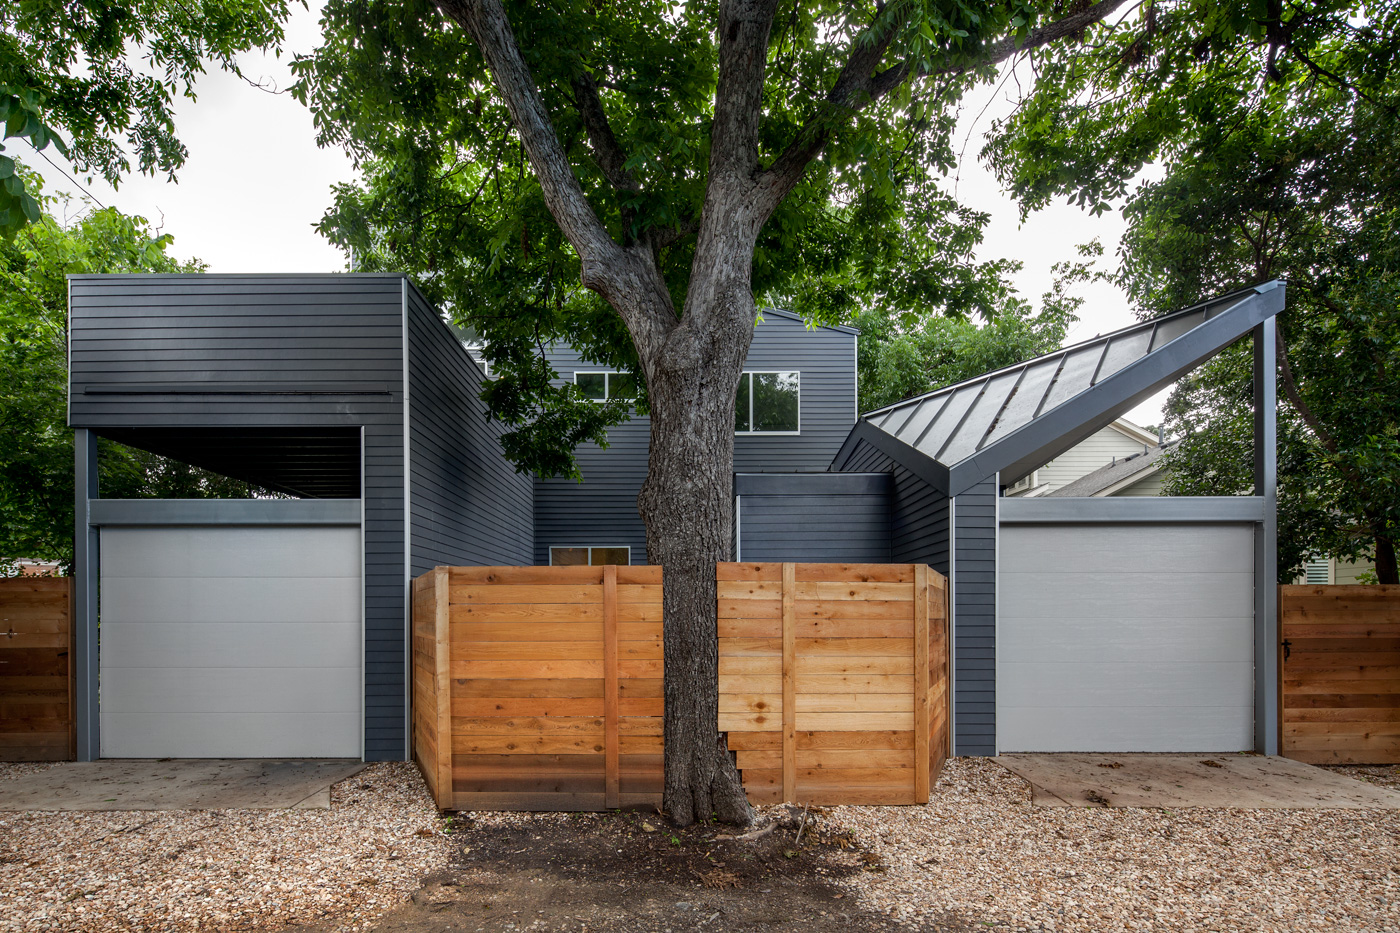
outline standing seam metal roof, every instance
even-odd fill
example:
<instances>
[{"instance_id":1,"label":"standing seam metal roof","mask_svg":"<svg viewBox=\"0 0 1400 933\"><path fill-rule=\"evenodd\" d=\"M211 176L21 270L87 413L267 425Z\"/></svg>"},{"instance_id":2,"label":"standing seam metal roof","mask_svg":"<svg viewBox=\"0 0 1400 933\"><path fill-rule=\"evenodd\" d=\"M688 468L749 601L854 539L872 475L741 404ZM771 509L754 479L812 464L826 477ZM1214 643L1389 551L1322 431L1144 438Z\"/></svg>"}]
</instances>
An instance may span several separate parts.
<instances>
[{"instance_id":1,"label":"standing seam metal roof","mask_svg":"<svg viewBox=\"0 0 1400 933\"><path fill-rule=\"evenodd\" d=\"M873 440L872 428L898 443L891 445L907 454L913 451L945 468L950 475L947 492L953 496L1001 470L1010 476L1031 470L1056 456L1252 330L1259 322L1283 310L1284 283L1276 281L1236 292L1027 361L864 414L833 465L840 467L861 439Z\"/></svg>"}]
</instances>

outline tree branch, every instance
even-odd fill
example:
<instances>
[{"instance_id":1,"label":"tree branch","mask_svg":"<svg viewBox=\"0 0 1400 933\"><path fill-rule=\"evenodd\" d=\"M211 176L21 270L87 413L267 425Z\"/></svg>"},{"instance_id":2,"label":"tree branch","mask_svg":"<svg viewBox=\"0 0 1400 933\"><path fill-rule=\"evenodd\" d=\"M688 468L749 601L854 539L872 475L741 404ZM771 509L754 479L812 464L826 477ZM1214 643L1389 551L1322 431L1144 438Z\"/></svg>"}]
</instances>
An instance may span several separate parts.
<instances>
[{"instance_id":1,"label":"tree branch","mask_svg":"<svg viewBox=\"0 0 1400 933\"><path fill-rule=\"evenodd\" d=\"M582 72L571 81L575 104L586 131L595 160L604 176L619 194L634 194L641 191L641 185L625 166L627 158L616 138L602 104L597 85L592 76L586 72Z\"/></svg>"},{"instance_id":2,"label":"tree branch","mask_svg":"<svg viewBox=\"0 0 1400 933\"><path fill-rule=\"evenodd\" d=\"M712 188L716 180L725 183L751 179L758 162L758 135L762 112L762 98L769 37L778 4L777 0L722 0L719 9L719 56L714 118L712 122L710 167Z\"/></svg>"},{"instance_id":3,"label":"tree branch","mask_svg":"<svg viewBox=\"0 0 1400 933\"><path fill-rule=\"evenodd\" d=\"M623 318L638 345L656 343L678 318L650 246L642 244L625 248L614 242L583 193L518 45L501 0L435 0L441 13L467 30L480 49L521 138L525 153L553 217L581 259L581 282L605 298Z\"/></svg>"},{"instance_id":4,"label":"tree branch","mask_svg":"<svg viewBox=\"0 0 1400 933\"><path fill-rule=\"evenodd\" d=\"M923 69L910 62L903 62L882 71L876 71L898 29L899 23L876 21L855 39L850 56L818 113L811 119L759 180L761 217L769 216L801 179L807 165L821 152L832 137L855 113L888 94L909 80L934 75L959 75L978 68L998 64L1016 55L1059 41L1103 20L1124 4L1125 0L1103 0L1036 30L1023 38L1009 37L991 46L985 55L972 62Z\"/></svg>"}]
</instances>

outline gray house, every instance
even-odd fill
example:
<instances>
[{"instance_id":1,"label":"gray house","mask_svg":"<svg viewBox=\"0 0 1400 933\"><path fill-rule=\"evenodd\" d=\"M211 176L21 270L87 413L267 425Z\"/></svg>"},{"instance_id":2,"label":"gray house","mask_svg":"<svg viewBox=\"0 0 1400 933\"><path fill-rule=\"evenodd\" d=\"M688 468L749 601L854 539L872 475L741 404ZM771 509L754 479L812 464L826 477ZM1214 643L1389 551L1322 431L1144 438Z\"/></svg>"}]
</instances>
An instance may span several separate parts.
<instances>
[{"instance_id":1,"label":"gray house","mask_svg":"<svg viewBox=\"0 0 1400 933\"><path fill-rule=\"evenodd\" d=\"M399 276L102 276L71 279L71 423L77 430L79 756L84 757L343 756L393 760L407 756L409 580L436 564L645 563L645 539L634 501L645 471L648 425L641 418L610 432L611 447L579 450L584 482L527 479L508 466L477 395L483 373L410 282ZM928 562L952 580L956 754L1023 750L1272 750L1276 732L1272 318L1283 306L1283 286L1274 282L859 417L855 409L855 331L809 327L785 312L765 312L746 362L736 421L736 558L743 560ZM1005 488L1064 453L1194 366L1251 332L1256 336L1257 496L1222 499L1010 498ZM103 501L94 464L98 434L249 481L297 498L229 501ZM558 349L549 356L560 376L595 398L627 397L629 381ZM1117 594L1171 591L1172 617L1119 618Z\"/></svg>"}]
</instances>

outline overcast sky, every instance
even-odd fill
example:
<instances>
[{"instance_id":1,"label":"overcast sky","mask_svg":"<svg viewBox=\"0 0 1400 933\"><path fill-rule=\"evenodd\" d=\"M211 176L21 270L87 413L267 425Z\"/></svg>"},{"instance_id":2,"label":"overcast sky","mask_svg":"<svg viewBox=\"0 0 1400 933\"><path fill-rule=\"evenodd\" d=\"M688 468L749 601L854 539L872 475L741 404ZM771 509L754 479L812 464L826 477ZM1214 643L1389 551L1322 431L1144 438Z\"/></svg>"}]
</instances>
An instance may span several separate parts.
<instances>
[{"instance_id":1,"label":"overcast sky","mask_svg":"<svg viewBox=\"0 0 1400 933\"><path fill-rule=\"evenodd\" d=\"M198 101L179 100L175 120L190 156L175 183L133 174L116 192L96 178L93 184L67 176L31 153L27 161L44 176L47 189L80 194L79 184L102 204L145 217L175 237L172 253L181 258L198 257L214 272L330 272L346 270L345 256L314 232L314 225L331 202L331 186L355 178L351 162L339 149L317 149L310 113L286 94L271 94L217 70L198 82ZM962 203L989 213L992 218L980 256L1018 258L1025 266L1014 282L1023 297L1036 302L1052 281L1051 265L1074 256L1074 246L1099 237L1110 265L1124 225L1116 212L1097 217L1065 204L1053 205L1020 223L1018 210L977 159L982 136L994 118L1009 111L1012 85L997 92L990 87L964 101L958 139L964 152L955 188ZM1084 286L1087 302L1068 340L1074 343L1135 322L1123 294L1106 284ZM251 53L239 59L248 78L282 90L290 83L289 53L280 58ZM294 6L288 26L287 50L308 52L319 43L318 12ZM1137 423L1156 423L1160 416L1161 396L1128 413Z\"/></svg>"}]
</instances>

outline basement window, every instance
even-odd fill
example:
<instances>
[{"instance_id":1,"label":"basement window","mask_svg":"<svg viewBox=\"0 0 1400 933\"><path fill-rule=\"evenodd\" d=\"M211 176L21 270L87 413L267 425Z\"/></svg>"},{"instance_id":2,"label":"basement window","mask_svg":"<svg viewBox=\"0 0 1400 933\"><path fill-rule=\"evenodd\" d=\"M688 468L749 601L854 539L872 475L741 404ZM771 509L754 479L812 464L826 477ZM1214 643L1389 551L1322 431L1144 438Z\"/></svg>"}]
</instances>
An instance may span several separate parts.
<instances>
[{"instance_id":1,"label":"basement window","mask_svg":"<svg viewBox=\"0 0 1400 933\"><path fill-rule=\"evenodd\" d=\"M597 402L604 402L612 400L634 400L637 396L637 383L635 374L629 372L600 371L596 372L575 372L574 382L586 399Z\"/></svg>"},{"instance_id":2,"label":"basement window","mask_svg":"<svg viewBox=\"0 0 1400 933\"><path fill-rule=\"evenodd\" d=\"M736 434L800 434L800 372L745 372L741 374L736 402Z\"/></svg>"},{"instance_id":3,"label":"basement window","mask_svg":"<svg viewBox=\"0 0 1400 933\"><path fill-rule=\"evenodd\" d=\"M591 546L585 547L550 547L550 566L590 566L613 565L630 565L630 547L624 546L595 547Z\"/></svg>"}]
</instances>

